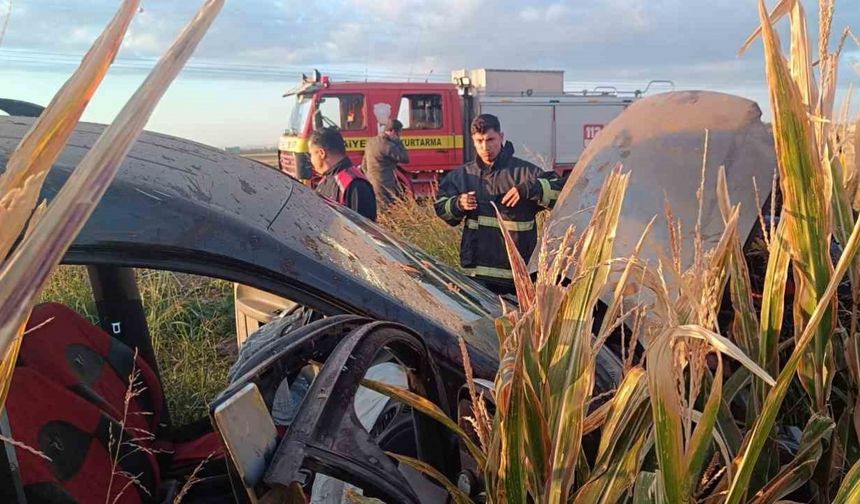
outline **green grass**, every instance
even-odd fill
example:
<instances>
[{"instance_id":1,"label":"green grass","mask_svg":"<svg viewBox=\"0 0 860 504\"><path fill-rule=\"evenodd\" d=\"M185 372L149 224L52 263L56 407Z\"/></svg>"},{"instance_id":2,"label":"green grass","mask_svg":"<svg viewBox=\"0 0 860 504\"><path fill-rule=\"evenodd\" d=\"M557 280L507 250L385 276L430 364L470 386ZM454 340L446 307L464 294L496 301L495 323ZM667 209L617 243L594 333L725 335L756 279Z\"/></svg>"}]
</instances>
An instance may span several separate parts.
<instances>
[{"instance_id":1,"label":"green grass","mask_svg":"<svg viewBox=\"0 0 860 504\"><path fill-rule=\"evenodd\" d=\"M97 323L98 317L92 291L87 274L86 268L81 266L61 266L55 270L40 297L39 302L56 302L69 307L89 320L93 323Z\"/></svg>"},{"instance_id":2,"label":"green grass","mask_svg":"<svg viewBox=\"0 0 860 504\"><path fill-rule=\"evenodd\" d=\"M181 425L206 415L207 405L227 384L227 373L236 356L234 311L231 282L160 271L138 271L138 281L169 406L174 424Z\"/></svg>"},{"instance_id":3,"label":"green grass","mask_svg":"<svg viewBox=\"0 0 860 504\"><path fill-rule=\"evenodd\" d=\"M436 216L432 201L428 199L419 200L399 200L378 215L378 223L403 241L419 248L443 262L451 266L459 269L460 265L459 259L460 241L462 233L462 226L452 227ZM538 242L539 244L549 212L541 211L536 216L538 231Z\"/></svg>"},{"instance_id":4,"label":"green grass","mask_svg":"<svg viewBox=\"0 0 860 504\"><path fill-rule=\"evenodd\" d=\"M378 223L403 241L419 248L443 262L459 269L459 248L461 233L461 227L451 227L435 215L432 201L425 199L420 201L410 200L400 200L390 206L378 216Z\"/></svg>"}]
</instances>

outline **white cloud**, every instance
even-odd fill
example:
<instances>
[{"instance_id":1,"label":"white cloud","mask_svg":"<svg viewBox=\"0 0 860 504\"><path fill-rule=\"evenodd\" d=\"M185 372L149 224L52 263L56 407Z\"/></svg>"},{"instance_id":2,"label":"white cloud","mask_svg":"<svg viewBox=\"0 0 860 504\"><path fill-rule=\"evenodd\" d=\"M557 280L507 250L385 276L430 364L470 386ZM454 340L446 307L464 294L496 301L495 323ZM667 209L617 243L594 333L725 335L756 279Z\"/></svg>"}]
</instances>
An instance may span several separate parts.
<instances>
[{"instance_id":1,"label":"white cloud","mask_svg":"<svg viewBox=\"0 0 860 504\"><path fill-rule=\"evenodd\" d=\"M332 67L340 65L356 65L425 73L434 68L437 75L452 68L477 67L559 68L568 70L568 78L578 80L672 78L683 81L735 83L739 81L762 80L760 48L755 48L740 61L734 52L757 22L755 5L735 0L541 0L525 3L512 0L339 0L312 3L305 0L242 0L227 3L194 58L229 65ZM49 53L82 54L112 16L117 3L105 0L70 0L62 2L16 4L4 45ZM132 25L119 57L152 58L158 56L192 15L197 3L168 0L148 0ZM842 8L834 32L853 21L860 26L860 10Z\"/></svg>"},{"instance_id":2,"label":"white cloud","mask_svg":"<svg viewBox=\"0 0 860 504\"><path fill-rule=\"evenodd\" d=\"M523 21L530 22L539 21L541 18L541 11L535 7L530 6L523 9L519 12L519 16Z\"/></svg>"},{"instance_id":3,"label":"white cloud","mask_svg":"<svg viewBox=\"0 0 860 504\"><path fill-rule=\"evenodd\" d=\"M558 22L568 15L572 11L567 6L558 2L541 7L535 6L530 6L525 8L520 11L519 15L522 20L526 22L545 22L549 23L554 22Z\"/></svg>"},{"instance_id":4,"label":"white cloud","mask_svg":"<svg viewBox=\"0 0 860 504\"><path fill-rule=\"evenodd\" d=\"M134 31L129 31L122 44L122 48L133 53L139 53L154 54L165 49L165 41L158 38L155 34L151 33Z\"/></svg>"},{"instance_id":5,"label":"white cloud","mask_svg":"<svg viewBox=\"0 0 860 504\"><path fill-rule=\"evenodd\" d=\"M557 22L565 18L572 10L561 2L557 2L541 7L530 6L520 11L520 17L523 21L530 22L545 22L550 23Z\"/></svg>"},{"instance_id":6,"label":"white cloud","mask_svg":"<svg viewBox=\"0 0 860 504\"><path fill-rule=\"evenodd\" d=\"M354 0L345 2L346 6L345 10L354 16L361 15L370 15L381 21L394 22L398 22L404 18L404 14L411 12L415 12L414 8L418 2L411 0Z\"/></svg>"},{"instance_id":7,"label":"white cloud","mask_svg":"<svg viewBox=\"0 0 860 504\"><path fill-rule=\"evenodd\" d=\"M73 27L68 35L68 42L75 44L92 44L98 37L99 32L93 27Z\"/></svg>"}]
</instances>

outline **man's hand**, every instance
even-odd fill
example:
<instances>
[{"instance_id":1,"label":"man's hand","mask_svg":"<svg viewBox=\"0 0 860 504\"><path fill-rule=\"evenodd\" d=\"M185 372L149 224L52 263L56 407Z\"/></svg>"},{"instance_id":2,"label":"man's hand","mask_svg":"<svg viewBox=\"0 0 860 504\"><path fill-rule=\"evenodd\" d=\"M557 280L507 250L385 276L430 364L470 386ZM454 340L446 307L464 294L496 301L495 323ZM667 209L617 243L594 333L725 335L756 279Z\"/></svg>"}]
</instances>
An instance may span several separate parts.
<instances>
[{"instance_id":1,"label":"man's hand","mask_svg":"<svg viewBox=\"0 0 860 504\"><path fill-rule=\"evenodd\" d=\"M465 211L469 211L477 209L477 199L474 191L471 191L467 193L460 194L457 201L459 208Z\"/></svg>"},{"instance_id":2,"label":"man's hand","mask_svg":"<svg viewBox=\"0 0 860 504\"><path fill-rule=\"evenodd\" d=\"M504 196L502 199L502 204L508 207L513 207L517 205L520 200L520 195L518 190L516 187L512 187Z\"/></svg>"}]
</instances>

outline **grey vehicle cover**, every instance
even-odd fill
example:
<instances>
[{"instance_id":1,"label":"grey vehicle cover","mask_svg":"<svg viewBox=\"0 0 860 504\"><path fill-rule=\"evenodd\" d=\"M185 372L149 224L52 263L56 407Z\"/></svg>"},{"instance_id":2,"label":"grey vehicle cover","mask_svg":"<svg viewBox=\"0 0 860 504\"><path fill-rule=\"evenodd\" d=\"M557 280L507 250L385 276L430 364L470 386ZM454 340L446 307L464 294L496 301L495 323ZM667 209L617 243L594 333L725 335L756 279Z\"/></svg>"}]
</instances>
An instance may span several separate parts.
<instances>
[{"instance_id":1,"label":"grey vehicle cover","mask_svg":"<svg viewBox=\"0 0 860 504\"><path fill-rule=\"evenodd\" d=\"M682 264L685 269L692 265L694 233L699 205L696 194L700 184L706 131L708 139L702 218L702 234L706 251L717 244L724 229L716 195L716 185L720 166L725 167L730 197L733 204L741 203L738 227L743 241L756 225L760 209L756 203L753 179L758 183L762 205L768 197L776 164L771 129L761 121L761 110L755 102L739 97L716 92L685 91L660 94L637 101L605 127L587 147L569 178L547 222L548 238L558 238L572 225L578 230L586 229L606 176L617 166L630 173L630 182L623 205L613 256L626 257L631 254L649 221L656 215L656 221L645 242L641 256L653 268L659 258L672 258L664 204L669 201L675 219L682 222ZM530 271L536 271L537 253L530 262ZM603 301L609 300L612 291L603 293Z\"/></svg>"}]
</instances>

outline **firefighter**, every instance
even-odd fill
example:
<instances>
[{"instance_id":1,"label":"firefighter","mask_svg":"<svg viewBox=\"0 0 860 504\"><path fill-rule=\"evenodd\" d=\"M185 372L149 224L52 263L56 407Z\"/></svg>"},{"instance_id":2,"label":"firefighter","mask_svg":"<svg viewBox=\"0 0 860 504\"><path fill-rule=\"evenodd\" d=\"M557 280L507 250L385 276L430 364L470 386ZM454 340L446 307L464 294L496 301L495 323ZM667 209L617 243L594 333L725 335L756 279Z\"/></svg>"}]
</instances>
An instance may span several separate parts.
<instances>
[{"instance_id":1,"label":"firefighter","mask_svg":"<svg viewBox=\"0 0 860 504\"><path fill-rule=\"evenodd\" d=\"M378 204L383 207L402 197L404 192L397 179L396 172L398 164L404 164L409 163L409 156L406 148L401 141L400 136L403 126L399 120L393 119L386 123L383 130L379 135L368 140L366 146L362 163L364 171L373 186L377 199Z\"/></svg>"},{"instance_id":2,"label":"firefighter","mask_svg":"<svg viewBox=\"0 0 860 504\"><path fill-rule=\"evenodd\" d=\"M376 220L377 206L372 185L358 169L354 167L346 152L345 142L339 131L335 128L328 127L314 131L309 140L308 146L311 163L315 172L320 178L316 186L317 193L333 201L352 209L370 220Z\"/></svg>"},{"instance_id":3,"label":"firefighter","mask_svg":"<svg viewBox=\"0 0 860 504\"><path fill-rule=\"evenodd\" d=\"M543 209L552 208L556 201L563 182L553 171L545 171L533 164L515 157L513 145L505 140L498 117L488 114L481 114L472 121L470 130L476 153L476 160L449 173L441 182L435 206L436 214L453 227L465 219L460 248L460 263L466 272L497 294L515 293L512 272L500 226L509 231L521 256L527 262L537 245L536 214ZM498 220L493 203L498 208L503 220Z\"/></svg>"}]
</instances>

